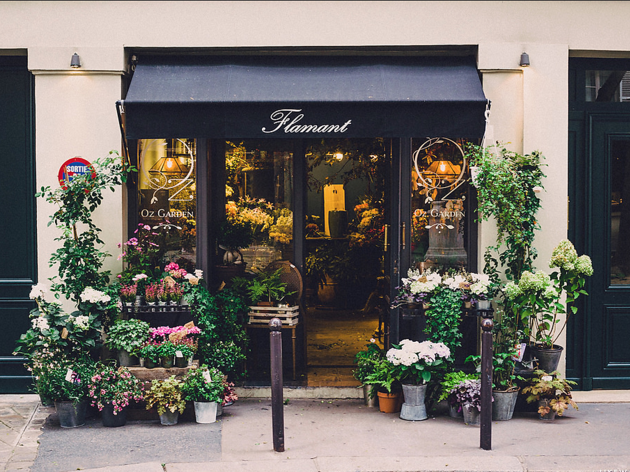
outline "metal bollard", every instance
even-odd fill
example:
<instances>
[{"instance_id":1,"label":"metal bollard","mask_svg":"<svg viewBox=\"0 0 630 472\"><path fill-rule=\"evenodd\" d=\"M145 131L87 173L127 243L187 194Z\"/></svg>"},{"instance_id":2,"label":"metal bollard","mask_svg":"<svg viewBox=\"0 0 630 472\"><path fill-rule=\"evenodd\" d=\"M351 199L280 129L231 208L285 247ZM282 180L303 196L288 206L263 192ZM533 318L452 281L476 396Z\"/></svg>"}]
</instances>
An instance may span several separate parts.
<instances>
[{"instance_id":1,"label":"metal bollard","mask_svg":"<svg viewBox=\"0 0 630 472\"><path fill-rule=\"evenodd\" d=\"M272 420L273 446L275 452L284 452L284 424L283 401L283 381L282 350L281 319L274 318L269 321L270 333L271 383L272 411Z\"/></svg>"},{"instance_id":2,"label":"metal bollard","mask_svg":"<svg viewBox=\"0 0 630 472\"><path fill-rule=\"evenodd\" d=\"M481 361L481 393L480 432L480 447L485 450L491 450L492 437L492 395L493 357L493 340L492 336L493 320L493 310L491 305L486 309L478 309L483 319L481 320L482 336Z\"/></svg>"}]
</instances>

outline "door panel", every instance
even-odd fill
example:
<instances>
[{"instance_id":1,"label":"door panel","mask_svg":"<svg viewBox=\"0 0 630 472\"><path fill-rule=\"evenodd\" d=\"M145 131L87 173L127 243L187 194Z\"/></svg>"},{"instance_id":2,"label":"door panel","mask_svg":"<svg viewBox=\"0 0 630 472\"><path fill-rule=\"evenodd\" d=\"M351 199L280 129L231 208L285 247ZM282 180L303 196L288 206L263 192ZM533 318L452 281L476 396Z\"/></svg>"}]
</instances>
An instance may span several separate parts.
<instances>
[{"instance_id":1,"label":"door panel","mask_svg":"<svg viewBox=\"0 0 630 472\"><path fill-rule=\"evenodd\" d=\"M589 283L588 290L590 295L586 300L586 309L581 313L585 318L585 334L588 347L586 354L587 377L592 378L592 388L630 388L630 343L626 342L630 330L630 249L627 244L630 237L630 118L623 115L594 115L590 117L591 144L586 174L590 199L587 204L587 216L585 228L587 235L587 253L591 254L594 266L594 274Z\"/></svg>"}]
</instances>

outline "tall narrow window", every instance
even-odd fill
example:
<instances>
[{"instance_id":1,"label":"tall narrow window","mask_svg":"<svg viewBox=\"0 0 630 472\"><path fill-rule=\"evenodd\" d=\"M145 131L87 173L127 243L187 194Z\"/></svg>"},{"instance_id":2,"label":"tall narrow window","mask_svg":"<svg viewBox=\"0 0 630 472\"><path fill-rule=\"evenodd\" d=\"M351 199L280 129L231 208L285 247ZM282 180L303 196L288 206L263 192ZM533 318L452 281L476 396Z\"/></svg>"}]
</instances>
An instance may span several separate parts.
<instances>
[{"instance_id":1,"label":"tall narrow window","mask_svg":"<svg viewBox=\"0 0 630 472\"><path fill-rule=\"evenodd\" d=\"M196 259L196 181L195 177L196 161L196 141L191 139L148 139L139 141L138 176L138 220L141 225L150 227L155 237L156 244L160 244L164 248L166 258L190 270L194 270Z\"/></svg>"}]
</instances>

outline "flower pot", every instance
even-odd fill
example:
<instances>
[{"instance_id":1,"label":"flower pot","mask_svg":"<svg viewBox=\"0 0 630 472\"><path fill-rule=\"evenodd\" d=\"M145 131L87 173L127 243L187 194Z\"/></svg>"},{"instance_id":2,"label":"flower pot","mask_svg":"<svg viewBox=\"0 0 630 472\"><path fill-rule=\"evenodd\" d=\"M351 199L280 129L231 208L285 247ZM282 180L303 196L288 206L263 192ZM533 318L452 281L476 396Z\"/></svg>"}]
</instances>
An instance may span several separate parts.
<instances>
[{"instance_id":1,"label":"flower pot","mask_svg":"<svg viewBox=\"0 0 630 472\"><path fill-rule=\"evenodd\" d=\"M363 385L364 403L367 406L371 408L377 406L377 400L376 391L371 392L377 388L373 385Z\"/></svg>"},{"instance_id":2,"label":"flower pot","mask_svg":"<svg viewBox=\"0 0 630 472\"><path fill-rule=\"evenodd\" d=\"M402 395L401 392L392 393L382 392L377 392L379 407L380 411L384 413L398 413L401 409L401 399Z\"/></svg>"},{"instance_id":3,"label":"flower pot","mask_svg":"<svg viewBox=\"0 0 630 472\"><path fill-rule=\"evenodd\" d=\"M114 414L114 408L112 404L105 404L101 412L101 416L102 422L104 427L120 427L125 425L127 421L127 409L126 407Z\"/></svg>"},{"instance_id":4,"label":"flower pot","mask_svg":"<svg viewBox=\"0 0 630 472\"><path fill-rule=\"evenodd\" d=\"M139 363L140 367L145 367L145 359L141 357L139 359Z\"/></svg>"},{"instance_id":5,"label":"flower pot","mask_svg":"<svg viewBox=\"0 0 630 472\"><path fill-rule=\"evenodd\" d=\"M460 406L459 404L449 404L449 408L448 412L450 417L455 418L461 418L463 415L463 410Z\"/></svg>"},{"instance_id":6,"label":"flower pot","mask_svg":"<svg viewBox=\"0 0 630 472\"><path fill-rule=\"evenodd\" d=\"M531 352L532 356L538 359L538 368L548 373L556 371L562 354L563 348L554 344L552 348L545 348L541 346L531 346Z\"/></svg>"},{"instance_id":7,"label":"flower pot","mask_svg":"<svg viewBox=\"0 0 630 472\"><path fill-rule=\"evenodd\" d=\"M220 402L218 403L217 404L217 417L222 416L223 412L223 406L221 402Z\"/></svg>"},{"instance_id":8,"label":"flower pot","mask_svg":"<svg viewBox=\"0 0 630 472\"><path fill-rule=\"evenodd\" d=\"M477 303L477 309L480 310L489 310L491 307L491 301L489 300L478 300Z\"/></svg>"},{"instance_id":9,"label":"flower pot","mask_svg":"<svg viewBox=\"0 0 630 472\"><path fill-rule=\"evenodd\" d=\"M176 410L174 413L167 409L166 410L163 414L159 415L161 424L166 426L178 424L179 411Z\"/></svg>"},{"instance_id":10,"label":"flower pot","mask_svg":"<svg viewBox=\"0 0 630 472\"><path fill-rule=\"evenodd\" d=\"M463 413L464 423L468 425L476 426L480 426L480 411L476 407L468 405L463 405Z\"/></svg>"},{"instance_id":11,"label":"flower pot","mask_svg":"<svg viewBox=\"0 0 630 472\"><path fill-rule=\"evenodd\" d=\"M147 358L144 362L144 366L148 369L152 369L155 368L160 367L160 363L159 362L155 362Z\"/></svg>"},{"instance_id":12,"label":"flower pot","mask_svg":"<svg viewBox=\"0 0 630 472\"><path fill-rule=\"evenodd\" d=\"M194 406L196 422L199 423L212 423L216 422L217 412L217 402L198 402L194 401Z\"/></svg>"},{"instance_id":13,"label":"flower pot","mask_svg":"<svg viewBox=\"0 0 630 472\"><path fill-rule=\"evenodd\" d=\"M492 409L492 421L506 421L511 419L513 415L519 391L515 390L513 391L493 391L492 394L493 398Z\"/></svg>"},{"instance_id":14,"label":"flower pot","mask_svg":"<svg viewBox=\"0 0 630 472\"><path fill-rule=\"evenodd\" d=\"M161 363L162 367L167 368L172 368L173 366L173 356L165 356L161 357Z\"/></svg>"},{"instance_id":15,"label":"flower pot","mask_svg":"<svg viewBox=\"0 0 630 472\"><path fill-rule=\"evenodd\" d=\"M119 365L122 366L127 367L135 365L136 363L137 358L135 356L131 356L128 351L124 350L118 350L117 354L118 358Z\"/></svg>"},{"instance_id":16,"label":"flower pot","mask_svg":"<svg viewBox=\"0 0 630 472\"><path fill-rule=\"evenodd\" d=\"M79 402L65 401L55 401L55 407L59 420L61 428L73 428L85 425L86 412L88 403L85 399Z\"/></svg>"},{"instance_id":17,"label":"flower pot","mask_svg":"<svg viewBox=\"0 0 630 472\"><path fill-rule=\"evenodd\" d=\"M188 366L188 359L182 356L178 357L176 355L175 360L175 366L179 368L184 368Z\"/></svg>"},{"instance_id":18,"label":"flower pot","mask_svg":"<svg viewBox=\"0 0 630 472\"><path fill-rule=\"evenodd\" d=\"M539 419L541 420L550 421L555 420L556 415L556 411L550 408L549 412L545 414L538 413ZM538 407L548 407L549 405L550 400L548 399L542 399L538 401Z\"/></svg>"},{"instance_id":19,"label":"flower pot","mask_svg":"<svg viewBox=\"0 0 630 472\"><path fill-rule=\"evenodd\" d=\"M187 366L190 367L193 365L193 356L189 356L191 357L187 359Z\"/></svg>"},{"instance_id":20,"label":"flower pot","mask_svg":"<svg viewBox=\"0 0 630 472\"><path fill-rule=\"evenodd\" d=\"M405 420L414 421L419 421L427 419L427 415L425 401L426 385L409 385L403 384L403 392L404 402L401 408L400 418Z\"/></svg>"},{"instance_id":21,"label":"flower pot","mask_svg":"<svg viewBox=\"0 0 630 472\"><path fill-rule=\"evenodd\" d=\"M266 301L259 301L258 303L257 301L257 306L272 307L274 306L274 302Z\"/></svg>"}]
</instances>

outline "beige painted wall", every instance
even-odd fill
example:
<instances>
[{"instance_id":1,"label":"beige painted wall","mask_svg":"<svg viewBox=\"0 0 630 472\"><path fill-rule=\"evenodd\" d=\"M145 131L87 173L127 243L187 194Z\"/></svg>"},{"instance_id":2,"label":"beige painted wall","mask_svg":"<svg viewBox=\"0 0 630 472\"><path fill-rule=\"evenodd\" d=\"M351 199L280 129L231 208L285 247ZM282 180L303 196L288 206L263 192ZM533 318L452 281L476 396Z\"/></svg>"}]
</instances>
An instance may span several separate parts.
<instances>
[{"instance_id":1,"label":"beige painted wall","mask_svg":"<svg viewBox=\"0 0 630 472\"><path fill-rule=\"evenodd\" d=\"M91 162L100 157L106 156L110 150L117 150L120 146L120 137L114 103L120 97L120 75L90 75L71 73L39 74L35 76L36 122L36 150L37 154L36 173L37 188L44 186L58 187L57 175L61 164L71 157L80 156ZM105 249L114 256L107 259L105 269L110 269L115 274L121 271L121 265L116 259L118 252L117 244L122 241L122 199L120 190L114 193L107 191L103 202L94 215L95 224L103 230L102 238L106 243ZM37 238L39 261L39 281L47 283L46 279L57 274L57 267L49 268L47 262L50 255L60 244L53 240L60 234L54 226L48 227L49 216L57 209L42 199L37 200Z\"/></svg>"}]
</instances>

